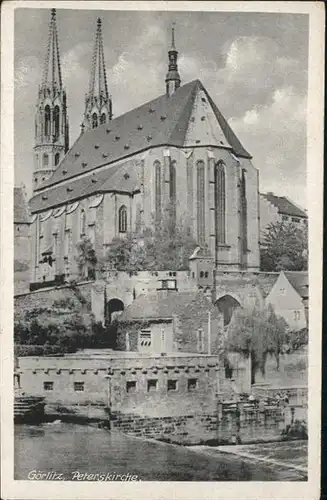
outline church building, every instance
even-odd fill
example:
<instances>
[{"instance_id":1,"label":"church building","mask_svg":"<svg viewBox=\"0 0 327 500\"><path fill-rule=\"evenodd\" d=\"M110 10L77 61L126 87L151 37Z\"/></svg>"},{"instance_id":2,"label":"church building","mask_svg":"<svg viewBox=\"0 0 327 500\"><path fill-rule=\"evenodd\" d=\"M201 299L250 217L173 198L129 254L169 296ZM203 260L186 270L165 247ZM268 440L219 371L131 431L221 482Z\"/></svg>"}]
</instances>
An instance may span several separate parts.
<instances>
[{"instance_id":1,"label":"church building","mask_svg":"<svg viewBox=\"0 0 327 500\"><path fill-rule=\"evenodd\" d=\"M30 201L32 253L32 282L65 282L77 275L75 256L77 243L85 237L90 239L98 257L103 256L114 238L123 238L130 232L141 231L160 221L166 208L170 207L174 222L187 224L198 245L210 252L216 271L259 271L259 171L253 166L251 154L243 147L200 80L183 83L178 70L178 52L176 48L174 29L168 55L168 66L161 96L113 119L112 112L114 97L109 94L110 80L106 75L101 19L97 20L95 42L89 88L86 95L80 135L70 149L66 92L61 67L56 20L56 11L52 9L42 84L39 88L35 116L35 133L33 187L33 196Z\"/></svg>"}]
</instances>

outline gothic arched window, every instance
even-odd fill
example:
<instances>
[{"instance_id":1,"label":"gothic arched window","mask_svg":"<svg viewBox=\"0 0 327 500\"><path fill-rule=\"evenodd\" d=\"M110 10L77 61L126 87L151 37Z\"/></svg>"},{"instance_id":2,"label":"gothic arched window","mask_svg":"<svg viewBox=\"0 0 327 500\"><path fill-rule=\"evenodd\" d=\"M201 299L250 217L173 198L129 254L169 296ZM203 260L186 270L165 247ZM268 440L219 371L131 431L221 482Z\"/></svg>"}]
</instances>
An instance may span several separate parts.
<instances>
[{"instance_id":1,"label":"gothic arched window","mask_svg":"<svg viewBox=\"0 0 327 500\"><path fill-rule=\"evenodd\" d=\"M44 113L45 121L45 136L49 137L51 134L51 115L50 106L46 104Z\"/></svg>"},{"instance_id":2,"label":"gothic arched window","mask_svg":"<svg viewBox=\"0 0 327 500\"><path fill-rule=\"evenodd\" d=\"M56 167L59 163L60 159L60 155L61 154L57 153L55 155L55 165Z\"/></svg>"},{"instance_id":3,"label":"gothic arched window","mask_svg":"<svg viewBox=\"0 0 327 500\"><path fill-rule=\"evenodd\" d=\"M102 124L106 123L106 114L104 113L102 113L100 117L100 124Z\"/></svg>"},{"instance_id":4,"label":"gothic arched window","mask_svg":"<svg viewBox=\"0 0 327 500\"><path fill-rule=\"evenodd\" d=\"M57 140L59 136L60 130L60 110L58 105L57 104L54 108L53 115L54 134L54 139Z\"/></svg>"},{"instance_id":5,"label":"gothic arched window","mask_svg":"<svg viewBox=\"0 0 327 500\"><path fill-rule=\"evenodd\" d=\"M220 243L224 244L226 241L226 229L225 224L226 200L225 177L225 170L223 162L218 162L215 167L215 203L216 225L216 240L218 244Z\"/></svg>"},{"instance_id":6,"label":"gothic arched window","mask_svg":"<svg viewBox=\"0 0 327 500\"><path fill-rule=\"evenodd\" d=\"M92 116L92 127L93 129L98 127L98 117L97 113L93 113Z\"/></svg>"},{"instance_id":7,"label":"gothic arched window","mask_svg":"<svg viewBox=\"0 0 327 500\"><path fill-rule=\"evenodd\" d=\"M197 164L197 229L198 245L204 245L205 241L205 167L203 161L198 161Z\"/></svg>"},{"instance_id":8,"label":"gothic arched window","mask_svg":"<svg viewBox=\"0 0 327 500\"><path fill-rule=\"evenodd\" d=\"M49 164L49 157L47 153L44 153L43 156L43 167L47 167Z\"/></svg>"},{"instance_id":9,"label":"gothic arched window","mask_svg":"<svg viewBox=\"0 0 327 500\"><path fill-rule=\"evenodd\" d=\"M169 176L169 190L170 200L172 204L176 204L176 161L171 161L170 163Z\"/></svg>"},{"instance_id":10,"label":"gothic arched window","mask_svg":"<svg viewBox=\"0 0 327 500\"><path fill-rule=\"evenodd\" d=\"M157 222L159 222L161 218L161 165L159 161L158 160L154 162L155 174L155 217Z\"/></svg>"},{"instance_id":11,"label":"gothic arched window","mask_svg":"<svg viewBox=\"0 0 327 500\"><path fill-rule=\"evenodd\" d=\"M126 233L127 229L127 210L125 205L122 205L119 210L118 215L118 224L119 232L122 233Z\"/></svg>"},{"instance_id":12,"label":"gothic arched window","mask_svg":"<svg viewBox=\"0 0 327 500\"><path fill-rule=\"evenodd\" d=\"M82 209L80 215L80 236L84 236L85 235L86 225L86 216L85 211L86 210Z\"/></svg>"}]
</instances>

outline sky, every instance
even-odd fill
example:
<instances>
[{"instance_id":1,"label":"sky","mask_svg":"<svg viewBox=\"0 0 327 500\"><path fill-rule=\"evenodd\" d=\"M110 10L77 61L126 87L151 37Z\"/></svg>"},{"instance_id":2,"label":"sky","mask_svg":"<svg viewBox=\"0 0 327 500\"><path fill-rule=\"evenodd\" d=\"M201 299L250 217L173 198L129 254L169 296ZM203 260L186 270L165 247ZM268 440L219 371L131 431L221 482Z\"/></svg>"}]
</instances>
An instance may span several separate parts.
<instances>
[{"instance_id":1,"label":"sky","mask_svg":"<svg viewBox=\"0 0 327 500\"><path fill-rule=\"evenodd\" d=\"M108 86L113 102L113 112L115 117L164 93L171 25L175 22L176 44L179 54L178 63L182 84L195 79L200 79L244 146L252 154L254 166L260 170L260 192L272 191L278 195L287 196L301 206L306 208L306 121L308 62L308 14L294 14L215 12L152 12L93 10L72 10L56 9L63 83L66 88L70 129L70 146L79 136L84 108L84 97L88 89L97 18L101 16ZM47 42L50 9L24 9L15 10L14 68L15 94L14 131L15 185L25 184L27 193L31 196L34 136L34 117L38 86L41 80Z\"/></svg>"}]
</instances>

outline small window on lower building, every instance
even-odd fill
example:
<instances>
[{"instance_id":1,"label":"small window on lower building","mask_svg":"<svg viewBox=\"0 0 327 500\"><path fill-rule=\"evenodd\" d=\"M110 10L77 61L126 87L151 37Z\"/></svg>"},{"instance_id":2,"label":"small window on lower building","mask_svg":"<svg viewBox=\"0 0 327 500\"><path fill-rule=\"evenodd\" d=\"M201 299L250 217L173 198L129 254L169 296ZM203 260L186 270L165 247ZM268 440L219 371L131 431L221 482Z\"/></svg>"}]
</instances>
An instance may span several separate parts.
<instances>
[{"instance_id":1,"label":"small window on lower building","mask_svg":"<svg viewBox=\"0 0 327 500\"><path fill-rule=\"evenodd\" d=\"M198 385L198 380L195 378L190 378L192 379L188 379L188 391L193 391L197 389Z\"/></svg>"},{"instance_id":2,"label":"small window on lower building","mask_svg":"<svg viewBox=\"0 0 327 500\"><path fill-rule=\"evenodd\" d=\"M167 390L170 391L177 391L177 386L178 388L177 381L178 380L168 380L167 385Z\"/></svg>"},{"instance_id":3,"label":"small window on lower building","mask_svg":"<svg viewBox=\"0 0 327 500\"><path fill-rule=\"evenodd\" d=\"M282 221L288 221L288 216L284 215L282 217Z\"/></svg>"},{"instance_id":4,"label":"small window on lower building","mask_svg":"<svg viewBox=\"0 0 327 500\"><path fill-rule=\"evenodd\" d=\"M74 382L74 391L79 392L80 392L84 391L84 382Z\"/></svg>"},{"instance_id":5,"label":"small window on lower building","mask_svg":"<svg viewBox=\"0 0 327 500\"><path fill-rule=\"evenodd\" d=\"M298 321L299 319L300 321L300 311L294 311L294 320Z\"/></svg>"},{"instance_id":6,"label":"small window on lower building","mask_svg":"<svg viewBox=\"0 0 327 500\"><path fill-rule=\"evenodd\" d=\"M127 381L126 384L126 392L128 393L132 393L136 392L136 381Z\"/></svg>"},{"instance_id":7,"label":"small window on lower building","mask_svg":"<svg viewBox=\"0 0 327 500\"><path fill-rule=\"evenodd\" d=\"M158 386L158 380L154 379L149 379L147 383L147 388L148 392L156 391Z\"/></svg>"},{"instance_id":8,"label":"small window on lower building","mask_svg":"<svg viewBox=\"0 0 327 500\"><path fill-rule=\"evenodd\" d=\"M292 217L292 222L298 223L299 221L300 223L300 219L295 217Z\"/></svg>"},{"instance_id":9,"label":"small window on lower building","mask_svg":"<svg viewBox=\"0 0 327 500\"><path fill-rule=\"evenodd\" d=\"M43 383L43 387L45 391L52 391L54 386L54 383L49 381Z\"/></svg>"},{"instance_id":10,"label":"small window on lower building","mask_svg":"<svg viewBox=\"0 0 327 500\"><path fill-rule=\"evenodd\" d=\"M151 347L152 341L152 336L151 331L147 330L144 330L139 333L139 343L141 347Z\"/></svg>"}]
</instances>

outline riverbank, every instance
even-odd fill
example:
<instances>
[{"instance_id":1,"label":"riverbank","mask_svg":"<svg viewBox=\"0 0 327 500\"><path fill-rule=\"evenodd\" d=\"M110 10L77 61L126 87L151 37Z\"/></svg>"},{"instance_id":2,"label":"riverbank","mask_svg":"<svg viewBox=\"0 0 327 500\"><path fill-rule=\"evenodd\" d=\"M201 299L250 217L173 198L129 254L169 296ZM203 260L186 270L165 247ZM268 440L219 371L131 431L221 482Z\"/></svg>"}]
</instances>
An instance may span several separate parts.
<instances>
[{"instance_id":1,"label":"riverbank","mask_svg":"<svg viewBox=\"0 0 327 500\"><path fill-rule=\"evenodd\" d=\"M276 467L290 469L302 474L304 479L307 477L307 470L308 466L307 462L308 454L308 450L307 441L301 440L295 440L293 441L255 444L211 447L207 446L193 446L189 448L195 451L210 456L216 456L221 453L229 455L233 455L251 462L269 464Z\"/></svg>"}]
</instances>

